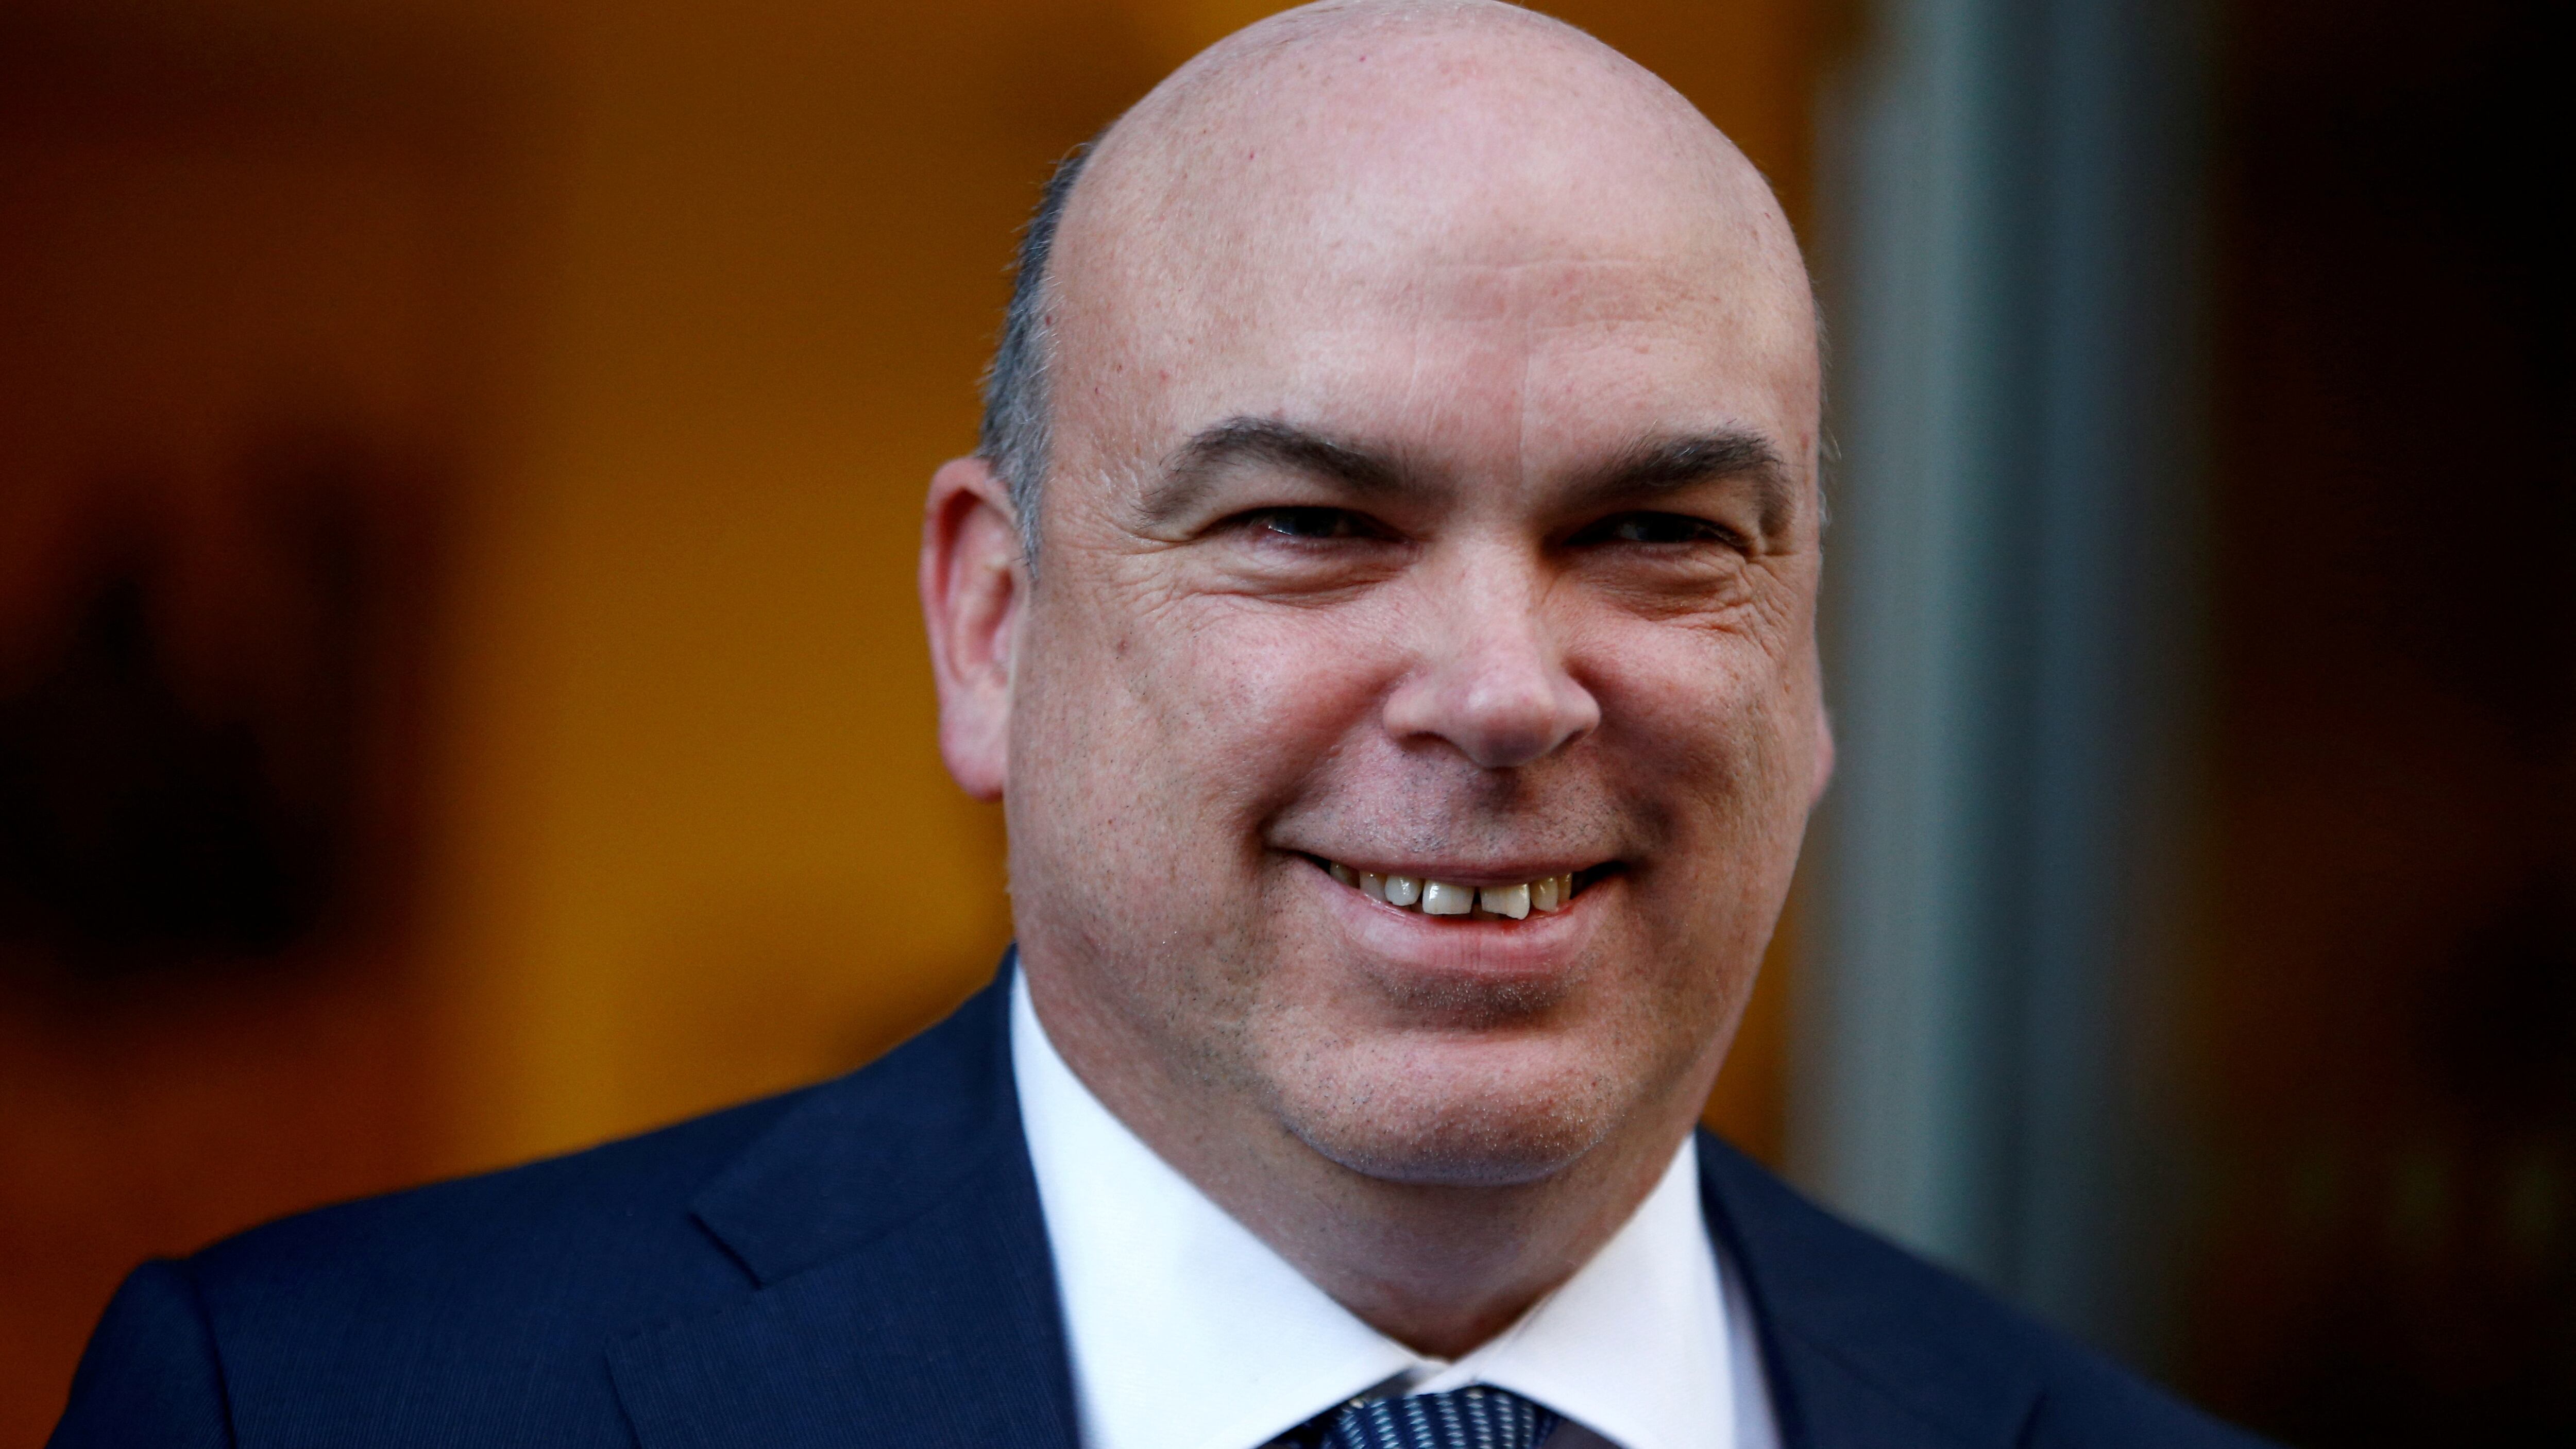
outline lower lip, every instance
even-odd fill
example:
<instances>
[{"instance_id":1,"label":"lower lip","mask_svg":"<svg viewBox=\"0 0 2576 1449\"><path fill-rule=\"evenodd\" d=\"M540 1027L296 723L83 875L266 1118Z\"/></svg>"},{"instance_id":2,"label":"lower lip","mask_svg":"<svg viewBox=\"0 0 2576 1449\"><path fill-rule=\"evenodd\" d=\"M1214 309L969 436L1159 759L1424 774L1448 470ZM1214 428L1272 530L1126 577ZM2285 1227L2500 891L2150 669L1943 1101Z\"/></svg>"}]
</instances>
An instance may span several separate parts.
<instances>
[{"instance_id":1,"label":"lower lip","mask_svg":"<svg viewBox=\"0 0 2576 1449\"><path fill-rule=\"evenodd\" d=\"M1553 913L1534 912L1524 919L1432 916L1378 901L1301 862L1329 918L1336 921L1366 956L1380 959L1412 975L1462 978L1494 983L1552 980L1563 976L1580 959L1600 919L1608 895L1618 888L1622 877L1612 874L1592 883L1563 908Z\"/></svg>"}]
</instances>

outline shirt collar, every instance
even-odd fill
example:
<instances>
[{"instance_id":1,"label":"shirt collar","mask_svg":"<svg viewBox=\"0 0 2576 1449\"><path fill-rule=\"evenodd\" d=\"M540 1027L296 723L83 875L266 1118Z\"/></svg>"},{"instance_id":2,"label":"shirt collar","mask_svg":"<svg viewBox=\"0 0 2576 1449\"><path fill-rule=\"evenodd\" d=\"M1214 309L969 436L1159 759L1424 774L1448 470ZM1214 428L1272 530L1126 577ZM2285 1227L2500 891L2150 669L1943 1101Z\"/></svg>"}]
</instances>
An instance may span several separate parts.
<instances>
[{"instance_id":1,"label":"shirt collar","mask_svg":"<svg viewBox=\"0 0 2576 1449\"><path fill-rule=\"evenodd\" d=\"M1016 1086L1057 1275L1084 1443L1094 1449L1252 1449L1336 1403L1387 1387L1432 1392L1482 1382L1526 1395L1625 1449L1731 1446L1737 1417L1726 1295L1698 1201L1695 1147L1688 1138L1639 1210L1584 1267L1503 1334L1453 1364L1423 1358L1350 1314L1155 1154L1070 1071L1040 1025L1023 976L1014 975L1011 1040Z\"/></svg>"}]
</instances>

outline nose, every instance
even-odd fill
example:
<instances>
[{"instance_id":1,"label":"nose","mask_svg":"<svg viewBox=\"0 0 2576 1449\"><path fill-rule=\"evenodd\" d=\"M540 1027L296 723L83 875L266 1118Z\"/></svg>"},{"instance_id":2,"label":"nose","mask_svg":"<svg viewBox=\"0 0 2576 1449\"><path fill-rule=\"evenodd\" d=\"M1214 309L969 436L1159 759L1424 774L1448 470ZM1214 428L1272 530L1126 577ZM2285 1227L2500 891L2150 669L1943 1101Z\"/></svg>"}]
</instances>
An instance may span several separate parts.
<instances>
[{"instance_id":1,"label":"nose","mask_svg":"<svg viewBox=\"0 0 2576 1449\"><path fill-rule=\"evenodd\" d=\"M1482 769L1507 769L1539 761L1592 731L1600 723L1599 701L1567 668L1564 648L1545 616L1545 588L1534 563L1489 556L1468 560L1417 598L1412 630L1413 668L1387 697L1384 724L1399 742L1433 738L1445 741Z\"/></svg>"}]
</instances>

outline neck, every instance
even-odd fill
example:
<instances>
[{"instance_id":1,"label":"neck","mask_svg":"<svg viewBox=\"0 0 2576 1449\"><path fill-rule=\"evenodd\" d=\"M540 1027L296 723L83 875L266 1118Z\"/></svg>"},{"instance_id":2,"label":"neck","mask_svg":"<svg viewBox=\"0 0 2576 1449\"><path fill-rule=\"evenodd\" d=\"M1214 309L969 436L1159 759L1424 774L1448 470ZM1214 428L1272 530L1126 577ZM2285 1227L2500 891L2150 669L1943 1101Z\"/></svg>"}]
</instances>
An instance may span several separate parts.
<instances>
[{"instance_id":1,"label":"neck","mask_svg":"<svg viewBox=\"0 0 2576 1449\"><path fill-rule=\"evenodd\" d=\"M1336 1301L1376 1330L1426 1356L1455 1360L1495 1337L1581 1268L1623 1226L1664 1175L1705 1099L1716 1063L1566 1165L1535 1180L1497 1185L1414 1182L1371 1176L1327 1158L1239 1094L1164 1079L1149 1066L1157 1057L1101 1013L1086 1010L1077 993L1045 993L1031 983L1049 1042L1094 1095L1150 1148Z\"/></svg>"}]
</instances>

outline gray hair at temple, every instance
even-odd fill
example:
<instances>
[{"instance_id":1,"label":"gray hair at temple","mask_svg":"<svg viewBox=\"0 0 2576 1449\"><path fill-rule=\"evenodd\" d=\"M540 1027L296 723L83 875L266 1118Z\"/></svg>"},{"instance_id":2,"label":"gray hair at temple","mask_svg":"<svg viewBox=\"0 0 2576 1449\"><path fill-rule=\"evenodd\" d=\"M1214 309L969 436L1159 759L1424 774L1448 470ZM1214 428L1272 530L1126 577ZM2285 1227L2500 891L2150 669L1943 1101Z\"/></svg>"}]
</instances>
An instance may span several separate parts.
<instances>
[{"instance_id":1,"label":"gray hair at temple","mask_svg":"<svg viewBox=\"0 0 2576 1449\"><path fill-rule=\"evenodd\" d=\"M1064 208L1094 143L1077 147L1055 166L1021 240L1002 334L983 380L984 409L977 451L1003 482L1010 497L1026 565L1035 571L1040 493L1050 462L1050 371L1052 343L1047 317L1048 261Z\"/></svg>"}]
</instances>

